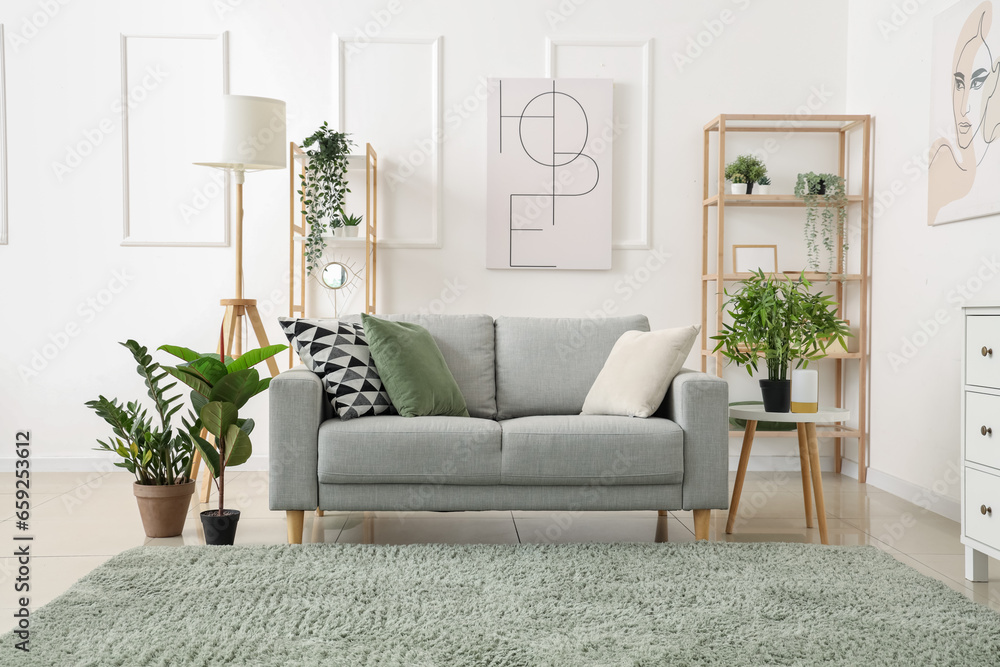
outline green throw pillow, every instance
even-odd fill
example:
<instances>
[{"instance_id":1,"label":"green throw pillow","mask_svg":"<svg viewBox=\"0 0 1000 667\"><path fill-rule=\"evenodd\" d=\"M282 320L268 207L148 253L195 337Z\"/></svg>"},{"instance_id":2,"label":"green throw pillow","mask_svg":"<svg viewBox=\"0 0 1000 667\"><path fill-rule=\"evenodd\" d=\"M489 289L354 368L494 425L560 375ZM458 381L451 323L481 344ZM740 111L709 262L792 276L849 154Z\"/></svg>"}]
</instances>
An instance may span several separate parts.
<instances>
[{"instance_id":1,"label":"green throw pillow","mask_svg":"<svg viewBox=\"0 0 1000 667\"><path fill-rule=\"evenodd\" d=\"M393 322L362 314L364 332L378 373L393 405L401 416L407 417L437 415L469 417L465 400L435 341L426 329L413 323Z\"/></svg>"}]
</instances>

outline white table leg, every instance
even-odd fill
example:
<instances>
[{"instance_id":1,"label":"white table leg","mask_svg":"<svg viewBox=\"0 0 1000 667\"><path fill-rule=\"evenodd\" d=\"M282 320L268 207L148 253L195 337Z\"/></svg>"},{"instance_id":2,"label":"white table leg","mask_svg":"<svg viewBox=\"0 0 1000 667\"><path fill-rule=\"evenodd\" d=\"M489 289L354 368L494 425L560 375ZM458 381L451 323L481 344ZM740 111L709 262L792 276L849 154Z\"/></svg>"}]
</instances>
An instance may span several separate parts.
<instances>
[{"instance_id":1,"label":"white table leg","mask_svg":"<svg viewBox=\"0 0 1000 667\"><path fill-rule=\"evenodd\" d=\"M965 546L965 576L967 580L975 582L988 582L988 563L989 559L987 554L980 552L969 546Z\"/></svg>"}]
</instances>

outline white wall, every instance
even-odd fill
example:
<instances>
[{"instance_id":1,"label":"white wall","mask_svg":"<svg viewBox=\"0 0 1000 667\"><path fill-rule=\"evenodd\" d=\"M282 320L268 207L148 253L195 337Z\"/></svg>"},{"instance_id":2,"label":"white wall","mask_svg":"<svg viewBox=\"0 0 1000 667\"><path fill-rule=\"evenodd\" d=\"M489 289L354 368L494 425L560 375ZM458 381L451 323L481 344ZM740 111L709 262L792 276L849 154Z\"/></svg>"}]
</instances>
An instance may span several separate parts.
<instances>
[{"instance_id":1,"label":"white wall","mask_svg":"<svg viewBox=\"0 0 1000 667\"><path fill-rule=\"evenodd\" d=\"M485 103L453 127L441 147L443 204L440 249L386 249L380 256L380 311L411 311L429 307L455 284L461 294L444 311L499 314L584 316L611 305L617 313L646 312L655 328L699 321L702 125L719 113L795 113L811 101L823 113L842 113L847 107L847 3L806 3L790 0L639 1L581 0L466 2L451 0L403 1L394 15L387 0L359 2L230 0L123 3L101 0L67 2L38 30L25 29L45 4L35 0L4 0L0 19L7 27L7 74L10 181L10 245L0 247L3 320L0 397L0 434L9 439L17 427L33 429L36 461L80 468L97 465L91 443L106 429L82 404L99 393L125 398L142 394L129 357L115 342L131 336L153 347L166 342L213 350L221 314L217 299L232 296L232 248L121 248L121 118L109 110L120 93L119 33L231 33L231 92L286 99L290 118L289 138L301 140L325 119L336 122L333 36L353 37L378 15L393 17L376 31L380 38L443 37L442 99L445 112L473 98L482 76L544 76L546 39L652 39L651 243L670 258L636 290L623 281L647 276L642 268L654 255L648 250L616 250L611 272L485 271ZM918 324L877 319L873 464L928 484L934 468L955 457L954 427L913 416L957 408L956 324L933 341L948 361L935 362L932 348L894 376L883 361L885 351ZM981 252L966 242L987 229L985 222L928 232L918 221L919 195L893 209L877 238L883 248L899 243L920 245L876 265L880 283L875 312L902 298L909 312L930 316L938 305L925 305L964 277ZM272 342L282 338L272 316L286 312L287 172L267 172L247 177L246 292L262 301ZM888 117L880 134L879 174L900 170L902 161L924 145L920 67L900 54L897 66L871 69L854 53L850 63L857 90L849 110L882 113ZM104 120L116 128L62 181L52 167ZM405 120L409 102L368 109L370 123L386 128ZM892 45L859 43L870 38L855 26L850 45L890 64L895 61ZM36 374L25 378L18 371L55 341L59 349ZM256 399L257 453L266 453L266 400ZM879 442L920 444L921 457L886 453ZM930 257L945 267L936 282L919 280ZM404 87L388 72L368 84L376 91ZM942 237L961 242L955 260L940 260ZM913 84L914 98L889 96L900 77ZM788 452L792 442L761 444L760 454ZM380 147L384 171L405 153ZM119 294L109 290L116 275L128 276ZM405 210L385 224L405 230ZM364 100L345 99L349 116ZM109 301L98 310L86 305L88 298ZM888 242L885 234L899 230L901 239ZM869 13L865 3L854 2L851 9ZM694 57L678 66L686 49ZM900 395L902 383L914 396ZM931 441L940 438L939 456Z\"/></svg>"},{"instance_id":2,"label":"white wall","mask_svg":"<svg viewBox=\"0 0 1000 667\"><path fill-rule=\"evenodd\" d=\"M924 167L929 145L930 55L933 18L954 3L947 0L903 3L854 0L850 3L848 55L848 111L872 113L877 117L876 125L873 242L871 472L872 483L924 489L957 502L959 492L957 469L960 455L960 370L962 339L961 305L975 302L996 303L1000 298L996 249L1000 240L997 216L933 227L926 226L927 179Z\"/></svg>"}]
</instances>

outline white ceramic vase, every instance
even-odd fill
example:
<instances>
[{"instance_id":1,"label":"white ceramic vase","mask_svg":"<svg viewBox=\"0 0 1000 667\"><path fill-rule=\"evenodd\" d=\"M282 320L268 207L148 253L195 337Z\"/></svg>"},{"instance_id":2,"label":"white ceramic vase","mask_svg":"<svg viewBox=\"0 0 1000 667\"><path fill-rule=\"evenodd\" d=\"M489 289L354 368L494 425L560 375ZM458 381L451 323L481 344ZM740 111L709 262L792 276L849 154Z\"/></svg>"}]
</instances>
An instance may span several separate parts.
<instances>
[{"instance_id":1,"label":"white ceramic vase","mask_svg":"<svg viewBox=\"0 0 1000 667\"><path fill-rule=\"evenodd\" d=\"M791 371L791 412L796 413L818 413L818 371L810 369L797 369Z\"/></svg>"}]
</instances>

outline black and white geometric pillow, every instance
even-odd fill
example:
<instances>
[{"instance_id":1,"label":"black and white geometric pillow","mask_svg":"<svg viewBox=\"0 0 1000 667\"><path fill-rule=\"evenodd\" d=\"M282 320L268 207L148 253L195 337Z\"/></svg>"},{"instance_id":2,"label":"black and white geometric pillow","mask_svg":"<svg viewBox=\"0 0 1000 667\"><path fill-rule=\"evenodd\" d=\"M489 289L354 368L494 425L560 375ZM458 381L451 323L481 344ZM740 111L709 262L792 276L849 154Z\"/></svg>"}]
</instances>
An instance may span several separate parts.
<instances>
[{"instance_id":1,"label":"black and white geometric pillow","mask_svg":"<svg viewBox=\"0 0 1000 667\"><path fill-rule=\"evenodd\" d=\"M279 321L287 337L302 361L310 370L319 376L337 414L344 420L362 416L388 413L393 408L372 359L361 323L350 323L333 320L311 320L280 317Z\"/></svg>"}]
</instances>

